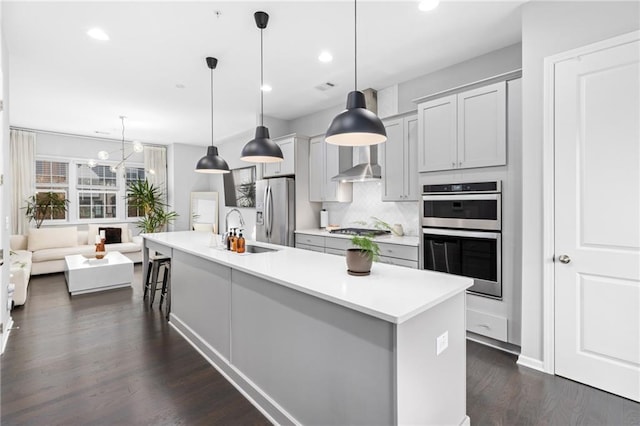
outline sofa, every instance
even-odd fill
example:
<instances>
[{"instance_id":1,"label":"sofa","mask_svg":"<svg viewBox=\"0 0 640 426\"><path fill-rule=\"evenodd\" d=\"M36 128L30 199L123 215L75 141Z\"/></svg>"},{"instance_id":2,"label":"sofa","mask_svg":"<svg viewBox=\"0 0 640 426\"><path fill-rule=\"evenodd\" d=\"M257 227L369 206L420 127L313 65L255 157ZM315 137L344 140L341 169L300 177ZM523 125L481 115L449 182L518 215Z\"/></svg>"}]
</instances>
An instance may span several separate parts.
<instances>
[{"instance_id":1,"label":"sofa","mask_svg":"<svg viewBox=\"0 0 640 426\"><path fill-rule=\"evenodd\" d=\"M10 281L14 286L14 292L12 298L14 305L23 305L26 300L28 284L31 272L32 260L32 253L26 250L10 250Z\"/></svg>"},{"instance_id":2,"label":"sofa","mask_svg":"<svg viewBox=\"0 0 640 426\"><path fill-rule=\"evenodd\" d=\"M30 275L36 275L60 272L65 272L65 263L64 259L66 255L80 254L89 257L95 253L95 241L101 227L106 228L121 228L120 236L121 242L117 243L105 244L106 251L118 251L136 263L142 262L142 237L134 236L126 223L124 224L90 224L87 231L80 231L75 227L55 227L35 229L30 229L28 235L14 235L10 236L11 260L11 273L14 277L9 281L15 285L14 305L25 304L28 284Z\"/></svg>"}]
</instances>

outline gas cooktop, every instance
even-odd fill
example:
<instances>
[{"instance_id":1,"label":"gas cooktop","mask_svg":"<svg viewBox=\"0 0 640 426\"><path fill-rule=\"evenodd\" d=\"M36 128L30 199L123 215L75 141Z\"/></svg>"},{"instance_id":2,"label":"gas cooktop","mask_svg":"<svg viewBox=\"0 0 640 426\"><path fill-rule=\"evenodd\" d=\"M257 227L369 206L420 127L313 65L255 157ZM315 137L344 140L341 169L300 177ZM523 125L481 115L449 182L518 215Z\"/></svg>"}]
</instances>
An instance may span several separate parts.
<instances>
[{"instance_id":1,"label":"gas cooktop","mask_svg":"<svg viewBox=\"0 0 640 426\"><path fill-rule=\"evenodd\" d=\"M341 228L335 229L330 231L330 233L347 235L369 235L378 236L390 234L390 231L386 230L375 229L357 228Z\"/></svg>"}]
</instances>

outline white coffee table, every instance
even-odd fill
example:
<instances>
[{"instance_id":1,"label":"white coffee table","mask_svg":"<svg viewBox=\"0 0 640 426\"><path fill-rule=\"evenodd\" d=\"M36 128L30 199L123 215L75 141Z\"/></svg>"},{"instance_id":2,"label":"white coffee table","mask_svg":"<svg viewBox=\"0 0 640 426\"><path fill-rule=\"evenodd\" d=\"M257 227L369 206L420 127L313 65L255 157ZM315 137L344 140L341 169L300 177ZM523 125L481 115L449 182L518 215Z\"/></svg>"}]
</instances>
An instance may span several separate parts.
<instances>
[{"instance_id":1,"label":"white coffee table","mask_svg":"<svg viewBox=\"0 0 640 426\"><path fill-rule=\"evenodd\" d=\"M108 252L102 261L91 260L81 255L71 255L65 256L65 277L67 284L69 293L72 295L94 292L123 287L130 287L133 280L133 262L121 253L115 251L113 252Z\"/></svg>"}]
</instances>

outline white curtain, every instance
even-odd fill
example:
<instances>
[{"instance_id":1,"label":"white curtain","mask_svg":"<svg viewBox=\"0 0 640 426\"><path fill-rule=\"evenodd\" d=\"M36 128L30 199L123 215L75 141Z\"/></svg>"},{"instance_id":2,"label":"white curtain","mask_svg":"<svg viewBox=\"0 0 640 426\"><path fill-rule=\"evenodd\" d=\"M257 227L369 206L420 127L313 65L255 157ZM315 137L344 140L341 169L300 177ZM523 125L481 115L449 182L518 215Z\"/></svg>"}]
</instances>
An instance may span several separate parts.
<instances>
[{"instance_id":1,"label":"white curtain","mask_svg":"<svg viewBox=\"0 0 640 426\"><path fill-rule=\"evenodd\" d=\"M23 208L28 197L33 196L35 189L35 161L36 133L11 129L10 134L10 171L12 178L12 185L11 230L12 234L27 234L30 225Z\"/></svg>"},{"instance_id":2,"label":"white curtain","mask_svg":"<svg viewBox=\"0 0 640 426\"><path fill-rule=\"evenodd\" d=\"M162 201L167 202L167 156L165 147L148 146L144 146L144 164L146 177L150 184L152 184L160 189L164 196Z\"/></svg>"}]
</instances>

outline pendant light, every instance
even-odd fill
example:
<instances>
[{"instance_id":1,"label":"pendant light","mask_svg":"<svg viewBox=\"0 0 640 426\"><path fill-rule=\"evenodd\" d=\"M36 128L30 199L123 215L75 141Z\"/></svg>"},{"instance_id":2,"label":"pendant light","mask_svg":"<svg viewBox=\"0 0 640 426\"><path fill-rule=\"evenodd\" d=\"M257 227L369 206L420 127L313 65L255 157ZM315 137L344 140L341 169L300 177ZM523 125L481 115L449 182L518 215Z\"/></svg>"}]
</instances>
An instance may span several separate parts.
<instances>
[{"instance_id":1,"label":"pendant light","mask_svg":"<svg viewBox=\"0 0 640 426\"><path fill-rule=\"evenodd\" d=\"M260 125L256 127L255 138L247 143L242 150L241 157L243 161L258 163L273 162L278 162L283 161L283 155L279 146L270 139L268 128L264 126L263 97L264 88L263 69L263 30L267 27L269 16L266 12L259 11L254 13L254 18L257 26L260 30L260 49L261 55L260 59L261 65L260 98Z\"/></svg>"},{"instance_id":2,"label":"pendant light","mask_svg":"<svg viewBox=\"0 0 640 426\"><path fill-rule=\"evenodd\" d=\"M207 57L206 62L211 74L211 145L207 149L207 154L199 160L194 171L201 173L209 173L214 174L229 173L229 167L225 160L218 155L218 149L213 145L214 139L213 135L214 125L213 80L213 70L217 67L218 60L213 57Z\"/></svg>"},{"instance_id":3,"label":"pendant light","mask_svg":"<svg viewBox=\"0 0 640 426\"><path fill-rule=\"evenodd\" d=\"M378 144L386 141L387 139L385 127L378 116L374 113L366 109L366 103L364 94L357 90L357 0L354 0L354 65L355 71L354 86L354 90L348 94L346 109L340 113L334 118L325 135L325 141L330 144L346 146L362 146Z\"/></svg>"}]
</instances>

